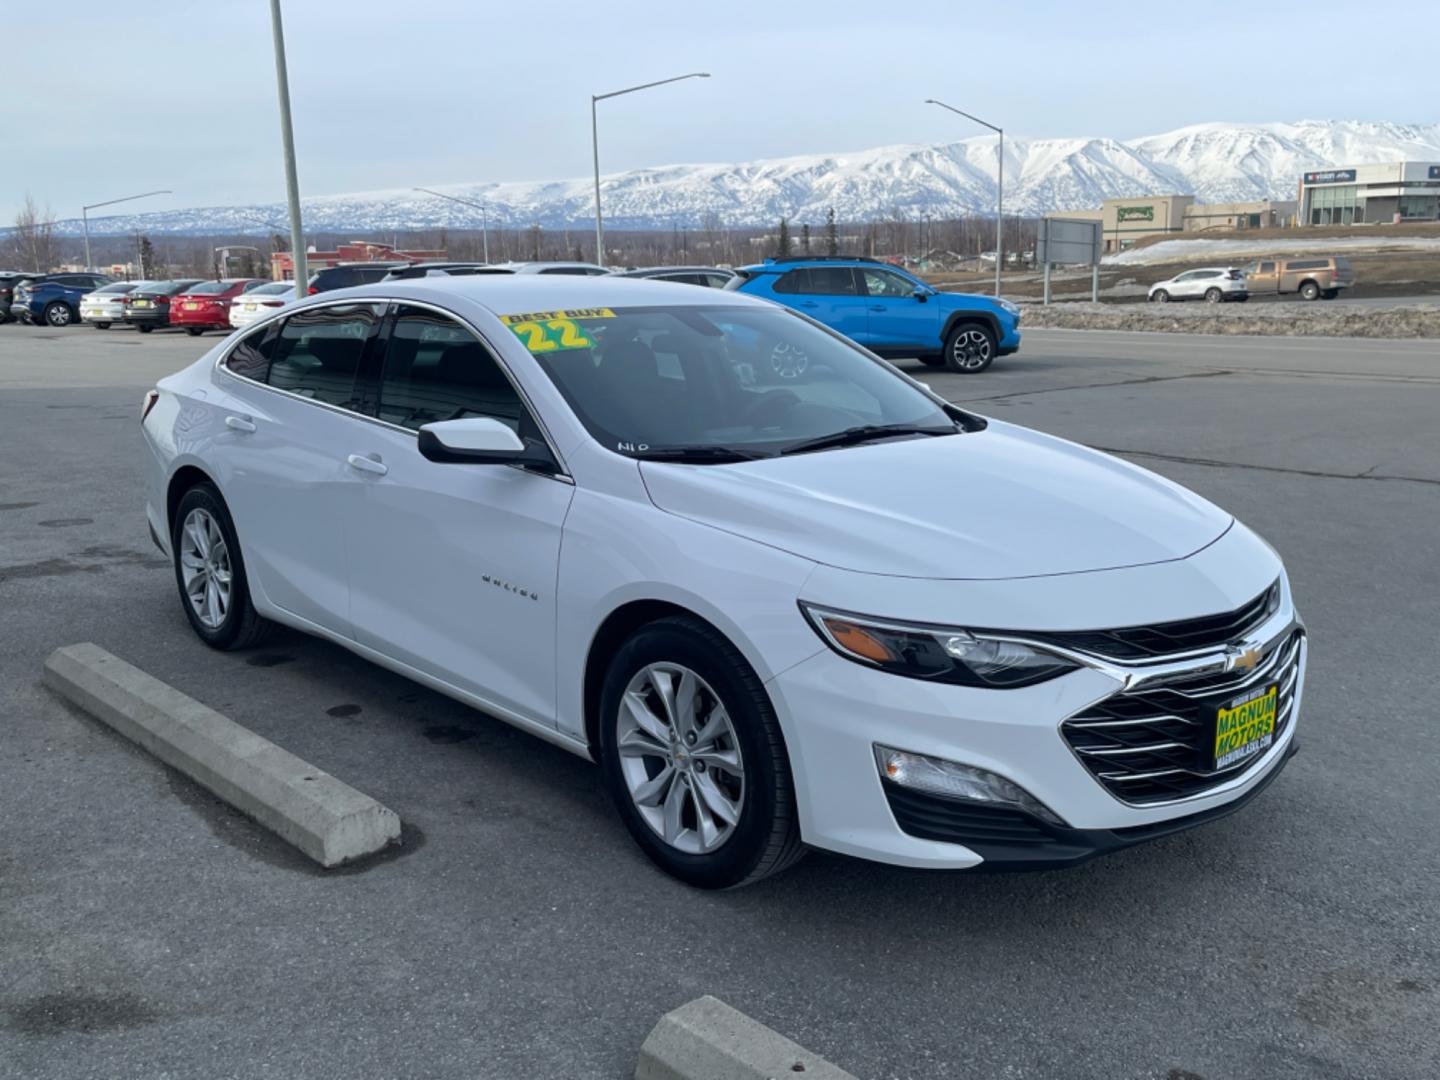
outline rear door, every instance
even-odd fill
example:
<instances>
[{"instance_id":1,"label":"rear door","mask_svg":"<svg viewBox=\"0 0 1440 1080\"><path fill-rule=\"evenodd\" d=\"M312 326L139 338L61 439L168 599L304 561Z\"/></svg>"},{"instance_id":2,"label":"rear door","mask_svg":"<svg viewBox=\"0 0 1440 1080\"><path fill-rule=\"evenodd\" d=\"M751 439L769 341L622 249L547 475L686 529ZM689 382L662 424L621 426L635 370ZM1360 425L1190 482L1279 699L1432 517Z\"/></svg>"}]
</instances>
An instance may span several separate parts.
<instances>
[{"instance_id":1,"label":"rear door","mask_svg":"<svg viewBox=\"0 0 1440 1080\"><path fill-rule=\"evenodd\" d=\"M242 544L250 577L269 601L289 614L343 636L351 636L349 543L359 525L365 475L346 460L360 438L356 430L374 426L355 411L363 398L362 364L379 328L384 305L351 303L307 309L244 340L227 358L223 369L237 378L225 380L226 398L220 402L214 453L225 461L231 480L224 491Z\"/></svg>"},{"instance_id":2,"label":"rear door","mask_svg":"<svg viewBox=\"0 0 1440 1080\"><path fill-rule=\"evenodd\" d=\"M351 534L352 617L358 642L546 728L555 725L556 584L562 527L575 490L571 482L505 465L435 463L418 453L416 431L427 422L470 417L494 417L528 438L543 437L521 396L485 343L453 317L431 308L399 304L386 337L384 364L376 398L366 407L380 422L357 426L344 450L374 464L363 476L363 522Z\"/></svg>"},{"instance_id":3,"label":"rear door","mask_svg":"<svg viewBox=\"0 0 1440 1080\"><path fill-rule=\"evenodd\" d=\"M910 355L920 351L933 351L940 346L941 317L939 305L916 297L916 284L889 269L864 267L857 272L865 289L867 300L867 344L877 351Z\"/></svg>"},{"instance_id":4,"label":"rear door","mask_svg":"<svg viewBox=\"0 0 1440 1080\"><path fill-rule=\"evenodd\" d=\"M773 288L782 303L804 313L857 342L865 342L868 336L868 301L862 294L853 269L842 266L814 266L798 268L783 274Z\"/></svg>"}]
</instances>

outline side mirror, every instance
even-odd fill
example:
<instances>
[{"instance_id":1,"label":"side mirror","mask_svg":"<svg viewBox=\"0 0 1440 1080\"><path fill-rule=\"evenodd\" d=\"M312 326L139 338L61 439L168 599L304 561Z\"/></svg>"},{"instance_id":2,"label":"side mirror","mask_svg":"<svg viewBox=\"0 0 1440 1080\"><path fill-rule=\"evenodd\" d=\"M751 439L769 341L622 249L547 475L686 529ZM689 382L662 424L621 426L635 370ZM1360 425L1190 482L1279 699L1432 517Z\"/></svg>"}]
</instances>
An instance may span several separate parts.
<instances>
[{"instance_id":1,"label":"side mirror","mask_svg":"<svg viewBox=\"0 0 1440 1080\"><path fill-rule=\"evenodd\" d=\"M912 294L920 303L926 303L932 291L926 289L917 287Z\"/></svg>"},{"instance_id":2,"label":"side mirror","mask_svg":"<svg viewBox=\"0 0 1440 1080\"><path fill-rule=\"evenodd\" d=\"M418 449L426 459L442 463L507 464L526 466L549 472L557 471L557 464L543 444L526 443L510 427L493 418L468 418L425 424L418 431Z\"/></svg>"}]
</instances>

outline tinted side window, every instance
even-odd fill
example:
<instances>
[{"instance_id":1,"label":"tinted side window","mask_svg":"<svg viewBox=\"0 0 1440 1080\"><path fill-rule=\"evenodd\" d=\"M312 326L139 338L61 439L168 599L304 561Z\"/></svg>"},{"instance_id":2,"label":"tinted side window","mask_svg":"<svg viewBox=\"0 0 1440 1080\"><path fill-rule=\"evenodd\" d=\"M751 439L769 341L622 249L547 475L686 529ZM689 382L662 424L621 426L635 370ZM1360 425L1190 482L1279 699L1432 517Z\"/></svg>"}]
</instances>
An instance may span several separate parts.
<instances>
[{"instance_id":1,"label":"tinted side window","mask_svg":"<svg viewBox=\"0 0 1440 1080\"><path fill-rule=\"evenodd\" d=\"M1259 273L1270 273L1274 272L1275 266L1274 262L1261 262L1259 265Z\"/></svg>"},{"instance_id":2,"label":"tinted side window","mask_svg":"<svg viewBox=\"0 0 1440 1080\"><path fill-rule=\"evenodd\" d=\"M234 348L226 359L225 366L236 375L263 383L267 380L274 339L274 326L267 326L248 335Z\"/></svg>"},{"instance_id":3,"label":"tinted side window","mask_svg":"<svg viewBox=\"0 0 1440 1080\"><path fill-rule=\"evenodd\" d=\"M556 275L589 276L594 272L590 270L582 267L553 267L540 270L539 273L543 275Z\"/></svg>"},{"instance_id":4,"label":"tinted side window","mask_svg":"<svg viewBox=\"0 0 1440 1080\"><path fill-rule=\"evenodd\" d=\"M1298 270L1328 268L1330 264L1328 259L1312 259L1308 260L1293 260L1286 263L1286 270Z\"/></svg>"},{"instance_id":5,"label":"tinted side window","mask_svg":"<svg viewBox=\"0 0 1440 1080\"><path fill-rule=\"evenodd\" d=\"M853 271L847 267L811 267L808 271L808 286L804 291L814 294L831 295L856 295L857 291Z\"/></svg>"},{"instance_id":6,"label":"tinted side window","mask_svg":"<svg viewBox=\"0 0 1440 1080\"><path fill-rule=\"evenodd\" d=\"M787 294L805 291L802 287L802 277L807 272L803 270L792 270L780 276L773 287L774 292Z\"/></svg>"},{"instance_id":7,"label":"tinted side window","mask_svg":"<svg viewBox=\"0 0 1440 1080\"><path fill-rule=\"evenodd\" d=\"M390 332L376 412L379 419L414 430L427 423L470 417L487 417L500 420L518 432L525 411L518 393L487 348L468 329L440 314L416 308L402 306Z\"/></svg>"},{"instance_id":8,"label":"tinted side window","mask_svg":"<svg viewBox=\"0 0 1440 1080\"><path fill-rule=\"evenodd\" d=\"M916 287L896 273L883 270L867 269L861 271L868 295L884 297L911 297Z\"/></svg>"},{"instance_id":9,"label":"tinted side window","mask_svg":"<svg viewBox=\"0 0 1440 1080\"><path fill-rule=\"evenodd\" d=\"M267 382L274 387L337 406L353 407L356 397L356 377L365 349L378 322L380 306L353 304L303 311L287 319L269 349L271 356Z\"/></svg>"}]
</instances>

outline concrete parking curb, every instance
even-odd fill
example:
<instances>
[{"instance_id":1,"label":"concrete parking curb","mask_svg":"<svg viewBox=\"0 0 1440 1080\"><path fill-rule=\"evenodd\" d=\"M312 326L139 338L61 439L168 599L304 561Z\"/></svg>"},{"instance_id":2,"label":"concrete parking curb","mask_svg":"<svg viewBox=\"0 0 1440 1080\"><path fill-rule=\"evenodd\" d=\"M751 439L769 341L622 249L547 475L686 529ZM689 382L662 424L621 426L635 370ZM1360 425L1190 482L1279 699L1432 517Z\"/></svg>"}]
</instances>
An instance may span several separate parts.
<instances>
[{"instance_id":1,"label":"concrete parking curb","mask_svg":"<svg viewBox=\"0 0 1440 1080\"><path fill-rule=\"evenodd\" d=\"M286 840L322 866L333 867L379 851L400 839L400 820L395 813L373 799L95 645L86 643L59 648L44 663L44 681L49 687Z\"/></svg>"},{"instance_id":2,"label":"concrete parking curb","mask_svg":"<svg viewBox=\"0 0 1440 1080\"><path fill-rule=\"evenodd\" d=\"M803 1077L807 1080L856 1080L855 1077L713 997L705 995L666 1014L647 1037L641 1049L634 1080L778 1080Z\"/></svg>"}]
</instances>

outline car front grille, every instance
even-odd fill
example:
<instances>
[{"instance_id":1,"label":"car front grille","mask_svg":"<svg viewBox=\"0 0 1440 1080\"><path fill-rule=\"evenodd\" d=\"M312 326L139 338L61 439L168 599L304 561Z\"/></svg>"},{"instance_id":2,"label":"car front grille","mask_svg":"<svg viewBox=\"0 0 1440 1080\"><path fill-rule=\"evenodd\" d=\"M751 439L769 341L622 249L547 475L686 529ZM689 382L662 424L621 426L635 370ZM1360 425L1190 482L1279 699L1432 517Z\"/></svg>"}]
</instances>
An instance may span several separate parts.
<instances>
[{"instance_id":1,"label":"car front grille","mask_svg":"<svg viewBox=\"0 0 1440 1080\"><path fill-rule=\"evenodd\" d=\"M1035 633L1026 631L1026 638L1049 643L1118 660L1145 660L1224 645L1241 639L1270 615L1279 604L1279 581L1248 603L1233 611L1173 622L1105 630Z\"/></svg>"},{"instance_id":2,"label":"car front grille","mask_svg":"<svg viewBox=\"0 0 1440 1080\"><path fill-rule=\"evenodd\" d=\"M1134 805L1160 803L1195 795L1240 775L1266 755L1260 752L1226 769L1212 769L1215 710L1252 688L1278 683L1275 737L1277 743L1293 719L1304 631L1297 629L1271 649L1253 672L1236 671L1176 677L1110 696L1065 720L1060 727L1063 738L1092 776L1121 801Z\"/></svg>"}]
</instances>

